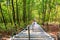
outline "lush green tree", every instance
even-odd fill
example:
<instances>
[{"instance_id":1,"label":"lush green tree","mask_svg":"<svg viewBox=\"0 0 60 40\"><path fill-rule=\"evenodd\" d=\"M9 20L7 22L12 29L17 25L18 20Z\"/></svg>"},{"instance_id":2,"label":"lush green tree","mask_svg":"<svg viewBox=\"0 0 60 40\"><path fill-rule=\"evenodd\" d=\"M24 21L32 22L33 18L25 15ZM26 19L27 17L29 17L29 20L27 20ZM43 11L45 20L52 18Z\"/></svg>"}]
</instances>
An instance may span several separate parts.
<instances>
[{"instance_id":1,"label":"lush green tree","mask_svg":"<svg viewBox=\"0 0 60 40\"><path fill-rule=\"evenodd\" d=\"M2 8L1 4L2 5L3 0L0 0L0 10L2 17L2 19L0 19L4 22L1 23L4 23L6 29L7 29L6 24L6 23L3 13Z\"/></svg>"}]
</instances>

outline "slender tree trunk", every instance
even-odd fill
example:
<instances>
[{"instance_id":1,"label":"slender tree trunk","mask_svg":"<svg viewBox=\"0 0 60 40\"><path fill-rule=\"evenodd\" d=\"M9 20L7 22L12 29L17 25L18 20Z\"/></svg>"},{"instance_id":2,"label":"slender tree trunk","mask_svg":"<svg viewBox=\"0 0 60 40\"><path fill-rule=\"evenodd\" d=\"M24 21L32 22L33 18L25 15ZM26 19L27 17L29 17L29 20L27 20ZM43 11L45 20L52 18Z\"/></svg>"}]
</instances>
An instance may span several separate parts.
<instances>
[{"instance_id":1,"label":"slender tree trunk","mask_svg":"<svg viewBox=\"0 0 60 40\"><path fill-rule=\"evenodd\" d=\"M6 22L4 18L1 6L1 2L0 4L0 11L2 15L2 19L4 23L6 29L7 31Z\"/></svg>"},{"instance_id":2,"label":"slender tree trunk","mask_svg":"<svg viewBox=\"0 0 60 40\"><path fill-rule=\"evenodd\" d=\"M44 0L42 0L42 25L44 25L43 17L44 15L43 16L44 12Z\"/></svg>"},{"instance_id":3,"label":"slender tree trunk","mask_svg":"<svg viewBox=\"0 0 60 40\"><path fill-rule=\"evenodd\" d=\"M51 0L48 0L48 8L49 6L48 11L48 16L49 14L48 18L48 22L47 25L50 21L50 17L51 13ZM52 31L49 29L49 25L47 28L48 31Z\"/></svg>"},{"instance_id":4,"label":"slender tree trunk","mask_svg":"<svg viewBox=\"0 0 60 40\"><path fill-rule=\"evenodd\" d=\"M49 12L48 10L49 16L49 23L50 21L51 10L51 0L47 1L49 2L48 6L49 4Z\"/></svg>"},{"instance_id":5,"label":"slender tree trunk","mask_svg":"<svg viewBox=\"0 0 60 40\"><path fill-rule=\"evenodd\" d=\"M23 0L23 21L26 26L26 0Z\"/></svg>"},{"instance_id":6,"label":"slender tree trunk","mask_svg":"<svg viewBox=\"0 0 60 40\"><path fill-rule=\"evenodd\" d=\"M18 10L18 0L16 0L16 11L17 19L17 23L20 25L19 15Z\"/></svg>"},{"instance_id":7,"label":"slender tree trunk","mask_svg":"<svg viewBox=\"0 0 60 40\"><path fill-rule=\"evenodd\" d=\"M42 24L44 25L46 13L46 4L44 0L42 0L43 6L42 16L43 14L42 18L43 16L43 20Z\"/></svg>"},{"instance_id":8,"label":"slender tree trunk","mask_svg":"<svg viewBox=\"0 0 60 40\"><path fill-rule=\"evenodd\" d=\"M12 2L12 10L13 18L14 24L16 20L15 19L15 14L14 5L13 0L11 0Z\"/></svg>"},{"instance_id":9,"label":"slender tree trunk","mask_svg":"<svg viewBox=\"0 0 60 40\"><path fill-rule=\"evenodd\" d=\"M7 0L7 13L9 14L9 18L12 25L12 22L10 14L10 8L9 10L10 4L10 0Z\"/></svg>"},{"instance_id":10,"label":"slender tree trunk","mask_svg":"<svg viewBox=\"0 0 60 40\"><path fill-rule=\"evenodd\" d=\"M16 32L14 33L15 35L17 31L16 19L16 16L14 8L14 3L13 2L15 1L11 0L12 2L12 10L13 18L15 30Z\"/></svg>"}]
</instances>

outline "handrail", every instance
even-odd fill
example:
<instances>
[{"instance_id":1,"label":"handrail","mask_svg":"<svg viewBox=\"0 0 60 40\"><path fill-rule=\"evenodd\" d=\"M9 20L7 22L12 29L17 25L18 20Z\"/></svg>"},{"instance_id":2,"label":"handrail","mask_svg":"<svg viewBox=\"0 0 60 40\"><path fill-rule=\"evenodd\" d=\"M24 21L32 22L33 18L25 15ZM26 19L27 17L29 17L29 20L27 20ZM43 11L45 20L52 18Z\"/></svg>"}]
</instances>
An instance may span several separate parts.
<instances>
[{"instance_id":1,"label":"handrail","mask_svg":"<svg viewBox=\"0 0 60 40\"><path fill-rule=\"evenodd\" d=\"M30 40L30 28L28 24L28 34L29 40Z\"/></svg>"}]
</instances>

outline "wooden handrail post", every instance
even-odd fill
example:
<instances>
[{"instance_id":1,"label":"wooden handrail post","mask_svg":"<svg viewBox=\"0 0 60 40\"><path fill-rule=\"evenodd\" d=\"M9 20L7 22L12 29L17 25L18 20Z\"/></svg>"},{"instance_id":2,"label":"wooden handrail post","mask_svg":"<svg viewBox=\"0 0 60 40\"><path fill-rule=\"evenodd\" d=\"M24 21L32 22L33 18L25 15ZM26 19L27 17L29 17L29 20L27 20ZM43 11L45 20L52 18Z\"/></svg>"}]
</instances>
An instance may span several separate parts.
<instances>
[{"instance_id":1,"label":"wooden handrail post","mask_svg":"<svg viewBox=\"0 0 60 40\"><path fill-rule=\"evenodd\" d=\"M29 40L30 40L30 28L28 24L28 34Z\"/></svg>"}]
</instances>

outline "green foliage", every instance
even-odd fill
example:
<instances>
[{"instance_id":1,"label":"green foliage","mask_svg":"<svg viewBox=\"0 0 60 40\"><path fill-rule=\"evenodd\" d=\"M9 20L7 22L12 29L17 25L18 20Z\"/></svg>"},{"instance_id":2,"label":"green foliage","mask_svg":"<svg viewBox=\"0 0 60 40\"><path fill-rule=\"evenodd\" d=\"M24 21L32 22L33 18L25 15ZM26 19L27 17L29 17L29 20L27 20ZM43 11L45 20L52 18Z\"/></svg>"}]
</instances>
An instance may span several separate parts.
<instances>
[{"instance_id":1,"label":"green foliage","mask_svg":"<svg viewBox=\"0 0 60 40\"><path fill-rule=\"evenodd\" d=\"M0 0L0 2L4 2L4 0Z\"/></svg>"},{"instance_id":2,"label":"green foliage","mask_svg":"<svg viewBox=\"0 0 60 40\"><path fill-rule=\"evenodd\" d=\"M3 23L0 23L0 30L6 31L9 30L10 31L11 29L14 29L15 30L14 28L16 23L17 24L19 28L25 28L27 24L28 25L29 23L31 23L31 20L33 20L34 18L36 18L38 22L38 23L42 23L42 21L47 22L49 23L49 20L51 22L55 21L55 19L56 19L60 17L59 14L60 12L58 12L59 10L57 11L57 8L58 8L58 4L60 4L60 0L57 0L55 1L53 0L51 1L51 0L26 0L26 3L23 4L23 0L17 0L17 2L16 2L16 0L13 0L14 11L16 12L14 14L12 9L13 9L13 7L12 7L12 0L0 0L0 3L2 8L2 13L0 12L0 22L4 21L2 19L3 17L2 17L2 14L3 14L4 17L4 19L6 23L6 26L4 25L4 22ZM24 14L23 14L23 10L24 8L23 8L24 7L23 5L25 5L26 6L24 11ZM14 16L15 19L13 19L13 15L16 15ZM7 27L7 30L4 28ZM26 21L24 22L23 19ZM26 17L24 18L24 16ZM60 19L58 21L59 22ZM16 21L14 22L14 20ZM57 2L57 5L56 2ZM57 6L57 8L56 7ZM17 13L19 13L17 14ZM16 4L17 3L17 4ZM59 5L60 6L60 5ZM1 11L1 10L0 10ZM18 10L18 11L17 11ZM56 11L57 11L57 12ZM58 16L58 17L57 16ZM26 25L25 25L26 24Z\"/></svg>"}]
</instances>

